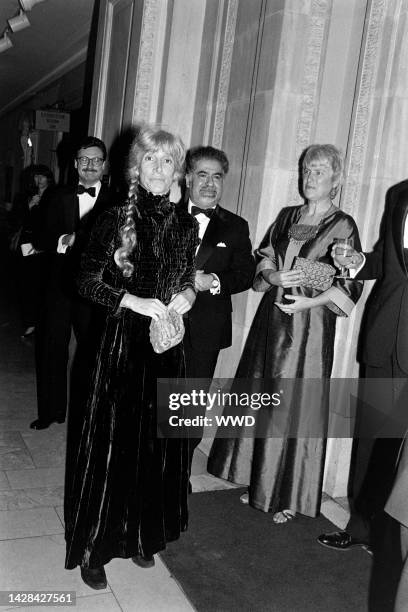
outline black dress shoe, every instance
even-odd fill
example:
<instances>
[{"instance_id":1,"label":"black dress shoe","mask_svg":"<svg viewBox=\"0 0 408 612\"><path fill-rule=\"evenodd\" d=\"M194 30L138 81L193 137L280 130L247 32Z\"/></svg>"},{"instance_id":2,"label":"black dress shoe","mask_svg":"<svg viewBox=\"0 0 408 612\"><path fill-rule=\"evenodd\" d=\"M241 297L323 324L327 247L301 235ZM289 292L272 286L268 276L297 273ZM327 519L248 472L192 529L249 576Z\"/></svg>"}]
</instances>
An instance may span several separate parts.
<instances>
[{"instance_id":1,"label":"black dress shoe","mask_svg":"<svg viewBox=\"0 0 408 612\"><path fill-rule=\"evenodd\" d=\"M65 419L66 418L62 416L49 421L38 419L37 419L30 424L30 428L36 430L40 430L47 429L51 424L56 423L60 424L64 423Z\"/></svg>"},{"instance_id":2,"label":"black dress shoe","mask_svg":"<svg viewBox=\"0 0 408 612\"><path fill-rule=\"evenodd\" d=\"M321 534L317 539L318 543L326 547L338 550L349 550L355 547L361 547L371 554L372 554L371 548L368 543L356 539L351 536L348 532L344 531L339 531L326 534Z\"/></svg>"},{"instance_id":3,"label":"black dress shoe","mask_svg":"<svg viewBox=\"0 0 408 612\"><path fill-rule=\"evenodd\" d=\"M105 571L103 566L94 569L88 568L80 568L82 580L91 588L97 590L103 589L107 588L107 580Z\"/></svg>"},{"instance_id":4,"label":"black dress shoe","mask_svg":"<svg viewBox=\"0 0 408 612\"><path fill-rule=\"evenodd\" d=\"M39 419L37 419L30 424L30 428L36 430L42 430L47 428L51 425L52 421L46 421Z\"/></svg>"},{"instance_id":5,"label":"black dress shoe","mask_svg":"<svg viewBox=\"0 0 408 612\"><path fill-rule=\"evenodd\" d=\"M25 330L21 337L24 338L30 338L35 332L35 327L33 326L28 326Z\"/></svg>"},{"instance_id":6,"label":"black dress shoe","mask_svg":"<svg viewBox=\"0 0 408 612\"><path fill-rule=\"evenodd\" d=\"M144 569L146 569L151 568L155 566L155 561L153 555L149 556L135 555L137 556L132 557L131 559L135 564Z\"/></svg>"}]
</instances>

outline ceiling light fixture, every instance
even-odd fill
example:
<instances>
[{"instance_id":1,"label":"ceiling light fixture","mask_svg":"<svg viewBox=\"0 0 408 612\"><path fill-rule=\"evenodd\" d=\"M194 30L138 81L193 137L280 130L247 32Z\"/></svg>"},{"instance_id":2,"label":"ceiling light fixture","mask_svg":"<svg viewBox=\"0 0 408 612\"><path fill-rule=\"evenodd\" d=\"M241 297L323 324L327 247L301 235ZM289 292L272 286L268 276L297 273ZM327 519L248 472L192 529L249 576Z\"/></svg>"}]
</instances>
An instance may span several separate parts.
<instances>
[{"instance_id":1,"label":"ceiling light fixture","mask_svg":"<svg viewBox=\"0 0 408 612\"><path fill-rule=\"evenodd\" d=\"M0 53L1 53L7 50L12 47L13 47L13 43L12 42L8 36L7 29L3 34L3 35L0 39Z\"/></svg>"},{"instance_id":2,"label":"ceiling light fixture","mask_svg":"<svg viewBox=\"0 0 408 612\"><path fill-rule=\"evenodd\" d=\"M30 23L24 11L20 9L19 14L16 16L12 18L8 19L9 28L10 28L13 33L17 32L26 28L30 26Z\"/></svg>"},{"instance_id":3,"label":"ceiling light fixture","mask_svg":"<svg viewBox=\"0 0 408 612\"><path fill-rule=\"evenodd\" d=\"M33 7L41 2L46 1L44 0L19 0L19 2L23 11L28 11L32 9Z\"/></svg>"}]
</instances>

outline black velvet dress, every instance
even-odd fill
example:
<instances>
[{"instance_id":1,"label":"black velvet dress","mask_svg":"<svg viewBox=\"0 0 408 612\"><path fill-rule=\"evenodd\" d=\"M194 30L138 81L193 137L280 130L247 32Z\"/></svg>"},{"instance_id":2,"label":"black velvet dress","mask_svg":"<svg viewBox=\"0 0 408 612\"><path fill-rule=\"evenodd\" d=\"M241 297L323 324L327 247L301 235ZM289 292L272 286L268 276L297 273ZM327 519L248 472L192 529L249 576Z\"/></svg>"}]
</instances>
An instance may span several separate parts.
<instances>
[{"instance_id":1,"label":"black velvet dress","mask_svg":"<svg viewBox=\"0 0 408 612\"><path fill-rule=\"evenodd\" d=\"M184 356L181 344L161 354L154 353L149 340L150 318L119 307L123 294L128 292L142 298L155 297L168 304L173 294L193 285L195 251L198 241L196 222L188 213L175 207L166 196L153 196L140 187L136 215L137 245L133 254L134 274L126 280L114 262L114 252L121 243L119 233L125 218L125 208L112 209L101 215L92 234L88 248L83 256L79 287L83 296L106 307L108 313L93 373L80 436L68 435L65 511L67 553L65 567L71 569L78 565L94 568L105 564L115 557L127 558L139 554L147 556L165 548L167 541L175 540L187 526L188 516L187 501L189 477L187 440L169 440L156 438L156 377L179 377L184 375Z\"/></svg>"}]
</instances>

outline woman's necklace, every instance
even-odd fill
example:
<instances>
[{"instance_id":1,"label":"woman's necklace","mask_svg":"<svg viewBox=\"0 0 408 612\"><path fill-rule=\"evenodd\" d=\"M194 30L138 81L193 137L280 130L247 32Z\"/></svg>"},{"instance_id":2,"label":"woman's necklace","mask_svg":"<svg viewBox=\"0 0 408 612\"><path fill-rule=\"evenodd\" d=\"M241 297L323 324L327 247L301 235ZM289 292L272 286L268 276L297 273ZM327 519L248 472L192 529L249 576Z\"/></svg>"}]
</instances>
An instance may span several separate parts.
<instances>
[{"instance_id":1,"label":"woman's necklace","mask_svg":"<svg viewBox=\"0 0 408 612\"><path fill-rule=\"evenodd\" d=\"M303 243L312 240L316 237L318 229L318 225L294 224L288 229L288 236L291 241L298 243Z\"/></svg>"},{"instance_id":2,"label":"woman's necklace","mask_svg":"<svg viewBox=\"0 0 408 612\"><path fill-rule=\"evenodd\" d=\"M308 223L302 223L302 212L299 218L297 223L293 224L288 231L288 236L291 241L298 243L302 243L313 240L316 236L319 228L319 226L322 222L335 207L332 203L327 210L323 212L320 216L316 218L315 223L312 224Z\"/></svg>"},{"instance_id":3,"label":"woman's necklace","mask_svg":"<svg viewBox=\"0 0 408 612\"><path fill-rule=\"evenodd\" d=\"M331 202L328 207L324 211L320 212L316 212L316 209L313 214L309 214L309 207L302 207L301 213L298 220L298 223L308 225L317 225L321 223L332 211L332 210L336 208Z\"/></svg>"}]
</instances>

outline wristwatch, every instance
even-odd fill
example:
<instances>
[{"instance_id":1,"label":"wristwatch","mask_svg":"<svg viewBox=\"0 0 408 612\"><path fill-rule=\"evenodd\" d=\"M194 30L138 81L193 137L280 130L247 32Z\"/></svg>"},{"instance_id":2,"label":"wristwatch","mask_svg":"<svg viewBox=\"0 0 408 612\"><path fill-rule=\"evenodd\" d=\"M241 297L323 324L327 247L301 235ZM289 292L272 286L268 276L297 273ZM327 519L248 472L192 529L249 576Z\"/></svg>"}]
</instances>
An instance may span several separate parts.
<instances>
[{"instance_id":1,"label":"wristwatch","mask_svg":"<svg viewBox=\"0 0 408 612\"><path fill-rule=\"evenodd\" d=\"M220 285L220 281L219 280L215 275L216 274L211 273L212 277L213 275L213 280L211 284L211 289L218 289Z\"/></svg>"}]
</instances>

